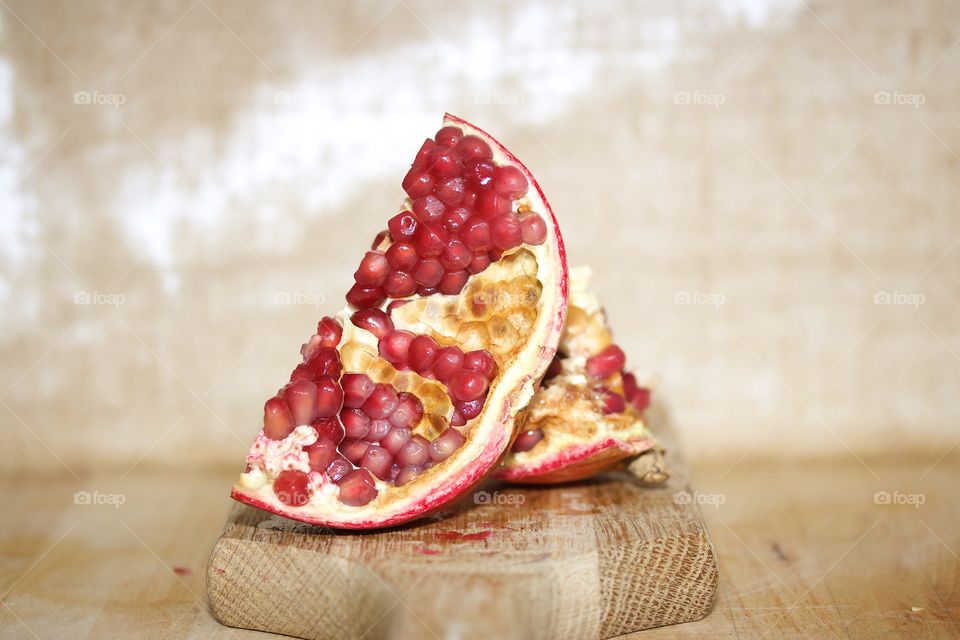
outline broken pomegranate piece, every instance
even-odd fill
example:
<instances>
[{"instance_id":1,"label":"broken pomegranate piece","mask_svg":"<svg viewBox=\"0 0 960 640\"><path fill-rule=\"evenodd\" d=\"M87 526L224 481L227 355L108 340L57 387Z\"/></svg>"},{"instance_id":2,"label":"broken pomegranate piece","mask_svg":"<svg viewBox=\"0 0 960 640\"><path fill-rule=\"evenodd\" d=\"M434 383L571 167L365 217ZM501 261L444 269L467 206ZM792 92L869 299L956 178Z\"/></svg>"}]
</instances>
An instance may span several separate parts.
<instances>
[{"instance_id":1,"label":"broken pomegranate piece","mask_svg":"<svg viewBox=\"0 0 960 640\"><path fill-rule=\"evenodd\" d=\"M542 484L579 480L621 465L626 461L645 456L658 459L655 465L635 465L643 480L653 483L664 482L666 478L658 445L648 430L643 413L650 403L650 389L638 386L635 375L624 371L626 360L623 350L614 344L604 311L589 287L590 269L582 267L570 270L571 285L567 324L559 346L558 355L550 365L522 423L510 453L496 474L500 478L515 482Z\"/></svg>"},{"instance_id":2,"label":"broken pomegranate piece","mask_svg":"<svg viewBox=\"0 0 960 640\"><path fill-rule=\"evenodd\" d=\"M513 440L516 415L527 406L540 378L554 357L566 316L567 276L564 250L556 221L535 180L517 159L486 133L449 114L435 137L423 143L401 184L407 195L400 212L384 220L388 230L377 235L370 250L359 257L353 285L346 294L348 306L335 317L324 317L300 351L304 360L294 368L289 381L264 406L263 427L247 456L247 468L231 493L237 500L296 520L335 527L363 529L395 525L420 517L451 502L482 480L502 458Z\"/></svg>"}]
</instances>

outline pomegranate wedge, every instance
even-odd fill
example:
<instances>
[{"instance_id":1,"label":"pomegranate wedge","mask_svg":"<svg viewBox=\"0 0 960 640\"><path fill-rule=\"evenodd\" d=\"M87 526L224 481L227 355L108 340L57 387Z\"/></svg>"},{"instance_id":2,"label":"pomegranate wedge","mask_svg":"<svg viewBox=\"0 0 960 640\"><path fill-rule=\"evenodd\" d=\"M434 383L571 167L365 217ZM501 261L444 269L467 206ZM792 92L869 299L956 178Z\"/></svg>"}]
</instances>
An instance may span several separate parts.
<instances>
[{"instance_id":1,"label":"pomegranate wedge","mask_svg":"<svg viewBox=\"0 0 960 640\"><path fill-rule=\"evenodd\" d=\"M518 430L518 435L504 464L496 473L497 477L514 482L545 484L583 479L620 465L628 459L636 459L630 470L649 483L663 482L666 478L659 449L644 420L643 413L649 404L650 392L648 388L638 386L633 374L624 372L625 358L623 351L612 343L612 336L604 311L589 286L590 270L584 266L569 270L571 285L567 325L559 346L558 356L550 366Z\"/></svg>"},{"instance_id":2,"label":"pomegranate wedge","mask_svg":"<svg viewBox=\"0 0 960 640\"><path fill-rule=\"evenodd\" d=\"M552 211L532 175L510 152L479 128L448 114L436 135L422 144L401 184L408 197L359 261L343 312L320 320L316 331L301 348L302 359L278 393L265 402L263 426L247 456L247 468L232 491L234 499L295 520L332 527L362 529L391 526L412 520L450 503L485 477L501 460L513 440L516 414L527 407L541 378L554 357L567 314L567 273L563 242Z\"/></svg>"}]
</instances>

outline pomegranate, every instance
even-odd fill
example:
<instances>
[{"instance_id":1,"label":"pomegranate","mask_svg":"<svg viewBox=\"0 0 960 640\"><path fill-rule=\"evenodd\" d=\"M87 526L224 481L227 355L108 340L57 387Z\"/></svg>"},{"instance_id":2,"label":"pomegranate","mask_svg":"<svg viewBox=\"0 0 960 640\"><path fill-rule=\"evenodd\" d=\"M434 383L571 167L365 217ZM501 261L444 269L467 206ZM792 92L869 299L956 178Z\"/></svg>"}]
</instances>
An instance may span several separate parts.
<instances>
[{"instance_id":1,"label":"pomegranate","mask_svg":"<svg viewBox=\"0 0 960 640\"><path fill-rule=\"evenodd\" d=\"M508 456L496 476L515 482L544 484L582 479L620 465L630 458L647 463L656 457L656 465L631 463L630 470L647 482L660 483L667 479L657 444L647 428L643 413L650 401L650 389L638 385L635 374L624 372L625 354L614 344L604 311L589 288L590 271L586 268L570 269L571 285L567 325L560 342L558 355L548 368L540 388L535 395Z\"/></svg>"},{"instance_id":2,"label":"pomegranate","mask_svg":"<svg viewBox=\"0 0 960 640\"><path fill-rule=\"evenodd\" d=\"M543 373L554 358L567 313L567 273L563 243L553 214L533 176L515 157L489 135L466 122L448 114L441 129L421 146L401 184L408 197L359 259L346 299L348 306L334 317L325 317L301 349L303 361L295 367L289 381L265 404L263 426L247 456L247 468L231 493L237 500L298 521L341 528L366 529L402 524L444 506L471 489L495 468L511 446L518 413L526 408Z\"/></svg>"}]
</instances>

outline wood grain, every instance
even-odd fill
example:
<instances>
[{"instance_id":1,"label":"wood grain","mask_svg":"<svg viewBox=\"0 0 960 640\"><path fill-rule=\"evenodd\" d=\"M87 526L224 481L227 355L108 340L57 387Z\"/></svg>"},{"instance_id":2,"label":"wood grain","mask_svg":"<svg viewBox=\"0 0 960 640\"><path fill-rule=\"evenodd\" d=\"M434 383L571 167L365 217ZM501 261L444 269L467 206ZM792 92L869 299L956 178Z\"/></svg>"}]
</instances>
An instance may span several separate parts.
<instances>
[{"instance_id":1,"label":"wood grain","mask_svg":"<svg viewBox=\"0 0 960 640\"><path fill-rule=\"evenodd\" d=\"M242 505L235 506L211 556L207 572L207 589L212 613L224 624L308 638L358 637L437 638L605 638L652 627L699 619L709 612L717 586L718 573L712 547L696 507L674 499L678 492L690 492L681 470L665 488L643 487L624 472L592 481L557 487L508 487L490 483L451 510L420 523L384 532L362 534L331 531L286 520Z\"/></svg>"}]
</instances>

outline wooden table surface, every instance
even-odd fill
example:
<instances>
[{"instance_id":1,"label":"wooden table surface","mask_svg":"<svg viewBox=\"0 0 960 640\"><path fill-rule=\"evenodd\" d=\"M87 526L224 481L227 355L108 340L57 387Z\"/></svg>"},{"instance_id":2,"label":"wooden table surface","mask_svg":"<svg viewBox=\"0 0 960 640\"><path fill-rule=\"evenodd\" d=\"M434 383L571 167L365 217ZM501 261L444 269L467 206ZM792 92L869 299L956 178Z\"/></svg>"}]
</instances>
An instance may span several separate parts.
<instances>
[{"instance_id":1,"label":"wooden table surface","mask_svg":"<svg viewBox=\"0 0 960 640\"><path fill-rule=\"evenodd\" d=\"M917 639L960 636L960 508L954 494L960 463L956 457L916 456L897 459L751 460L734 465L734 459L692 461L693 481L720 563L720 587L715 609L702 621L633 634L638 638L713 637L815 637L874 638L893 635ZM8 515L0 532L2 575L0 637L259 638L267 635L221 627L209 614L204 591L204 566L232 502L226 496L234 471L225 469L205 472L140 471L125 478L38 479L27 476L2 482ZM876 504L875 492L888 491L893 504ZM89 491L91 504L76 504L74 493Z\"/></svg>"}]
</instances>

